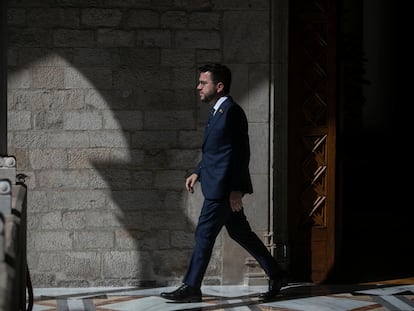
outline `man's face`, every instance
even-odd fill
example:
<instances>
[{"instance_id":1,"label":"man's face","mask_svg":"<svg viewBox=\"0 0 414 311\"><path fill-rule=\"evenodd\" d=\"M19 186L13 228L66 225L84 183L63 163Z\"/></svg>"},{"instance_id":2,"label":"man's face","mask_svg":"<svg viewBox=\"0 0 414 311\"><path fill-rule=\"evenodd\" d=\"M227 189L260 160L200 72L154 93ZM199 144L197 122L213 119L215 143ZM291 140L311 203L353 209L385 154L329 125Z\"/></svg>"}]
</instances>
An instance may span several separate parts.
<instances>
[{"instance_id":1,"label":"man's face","mask_svg":"<svg viewBox=\"0 0 414 311\"><path fill-rule=\"evenodd\" d=\"M200 100L203 102L210 102L217 97L217 85L212 81L211 74L210 72L201 72L199 76L199 82L197 86L197 90L199 91Z\"/></svg>"}]
</instances>

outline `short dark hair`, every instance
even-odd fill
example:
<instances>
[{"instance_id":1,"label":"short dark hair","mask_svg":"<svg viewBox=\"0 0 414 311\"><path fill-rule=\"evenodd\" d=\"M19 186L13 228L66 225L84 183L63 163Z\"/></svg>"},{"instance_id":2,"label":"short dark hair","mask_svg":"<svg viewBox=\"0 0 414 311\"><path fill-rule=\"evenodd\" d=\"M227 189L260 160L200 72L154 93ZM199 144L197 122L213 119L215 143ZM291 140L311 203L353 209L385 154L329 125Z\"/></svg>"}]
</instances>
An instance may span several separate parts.
<instances>
[{"instance_id":1,"label":"short dark hair","mask_svg":"<svg viewBox=\"0 0 414 311\"><path fill-rule=\"evenodd\" d=\"M226 94L230 92L231 80L232 79L230 70L227 66L220 64L214 63L210 63L199 67L198 70L200 73L209 72L211 73L211 76L214 83L217 84L218 82L222 82L224 86L223 90Z\"/></svg>"}]
</instances>

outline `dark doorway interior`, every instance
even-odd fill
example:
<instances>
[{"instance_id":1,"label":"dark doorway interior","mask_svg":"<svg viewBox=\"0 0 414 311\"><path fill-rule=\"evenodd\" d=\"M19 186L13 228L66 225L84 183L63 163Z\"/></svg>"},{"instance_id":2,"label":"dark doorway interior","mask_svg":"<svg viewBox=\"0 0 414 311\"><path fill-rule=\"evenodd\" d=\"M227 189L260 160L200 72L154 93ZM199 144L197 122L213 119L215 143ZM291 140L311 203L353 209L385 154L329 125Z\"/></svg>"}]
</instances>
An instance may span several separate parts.
<instances>
[{"instance_id":1,"label":"dark doorway interior","mask_svg":"<svg viewBox=\"0 0 414 311\"><path fill-rule=\"evenodd\" d=\"M407 155L407 141L403 120L404 110L399 108L403 102L400 78L403 71L401 65L400 37L403 37L399 11L404 9L397 2L382 0L344 0L341 4L340 17L338 58L341 70L340 84L341 84L338 134L337 149L339 185L338 190L339 221L337 237L340 241L334 270L331 275L333 280L340 282L363 282L410 277L414 275L414 256L412 251L413 223L409 184L403 176L412 176L408 172L413 171Z\"/></svg>"}]
</instances>

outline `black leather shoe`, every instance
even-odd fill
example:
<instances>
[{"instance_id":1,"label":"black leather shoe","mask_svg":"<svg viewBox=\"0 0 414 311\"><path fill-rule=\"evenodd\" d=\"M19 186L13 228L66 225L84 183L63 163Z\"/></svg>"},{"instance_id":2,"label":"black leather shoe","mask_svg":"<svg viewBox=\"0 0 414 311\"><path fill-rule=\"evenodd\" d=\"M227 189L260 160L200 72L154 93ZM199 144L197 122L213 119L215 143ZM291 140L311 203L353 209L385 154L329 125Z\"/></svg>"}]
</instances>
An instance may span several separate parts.
<instances>
[{"instance_id":1,"label":"black leather shoe","mask_svg":"<svg viewBox=\"0 0 414 311\"><path fill-rule=\"evenodd\" d=\"M286 278L282 278L278 280L269 279L269 289L267 292L261 293L259 295L259 299L266 300L272 299L276 297L279 293L282 287L288 285L288 279Z\"/></svg>"},{"instance_id":2,"label":"black leather shoe","mask_svg":"<svg viewBox=\"0 0 414 311\"><path fill-rule=\"evenodd\" d=\"M200 302L202 297L202 294L200 289L192 287L186 284L182 284L179 288L171 292L163 292L159 295L163 298L176 301L185 302Z\"/></svg>"}]
</instances>

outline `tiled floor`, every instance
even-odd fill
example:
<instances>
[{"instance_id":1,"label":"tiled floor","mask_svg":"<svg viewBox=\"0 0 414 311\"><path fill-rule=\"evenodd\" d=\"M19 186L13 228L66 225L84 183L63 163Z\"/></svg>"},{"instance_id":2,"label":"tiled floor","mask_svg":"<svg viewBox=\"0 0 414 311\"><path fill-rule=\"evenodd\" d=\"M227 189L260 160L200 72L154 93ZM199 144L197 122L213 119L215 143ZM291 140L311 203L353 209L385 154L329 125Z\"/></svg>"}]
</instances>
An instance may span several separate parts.
<instances>
[{"instance_id":1,"label":"tiled floor","mask_svg":"<svg viewBox=\"0 0 414 311\"><path fill-rule=\"evenodd\" d=\"M212 310L221 311L246 310L261 311L357 311L414 310L414 278L399 281L377 284L349 285L338 285L332 286L303 283L292 283L285 287L274 301L264 302L257 299L258 293L266 290L265 286L202 286L203 300L199 303L179 303L163 299L159 296L160 292L174 290L176 287L150 288L146 289L130 288L35 288L33 311L155 311L167 311L180 310L193 311L197 310L202 311Z\"/></svg>"}]
</instances>

